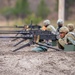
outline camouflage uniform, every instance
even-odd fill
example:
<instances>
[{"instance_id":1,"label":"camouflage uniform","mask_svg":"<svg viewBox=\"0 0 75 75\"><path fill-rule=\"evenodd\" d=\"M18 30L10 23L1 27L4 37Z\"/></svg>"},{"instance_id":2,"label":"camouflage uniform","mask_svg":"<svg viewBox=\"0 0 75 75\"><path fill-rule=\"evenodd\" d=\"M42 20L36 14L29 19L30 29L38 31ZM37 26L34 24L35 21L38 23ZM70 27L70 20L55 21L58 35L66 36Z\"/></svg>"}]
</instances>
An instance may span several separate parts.
<instances>
[{"instance_id":1,"label":"camouflage uniform","mask_svg":"<svg viewBox=\"0 0 75 75\"><path fill-rule=\"evenodd\" d=\"M48 20L46 20L43 22L44 26L40 29L44 31L46 30L51 31L54 35L56 33L56 29L51 25L50 26L50 21ZM32 51L39 52L43 52L47 51L47 47L41 46L40 46L33 48ZM40 40L38 41L42 40L42 41L44 40L40 39L40 35L39 38Z\"/></svg>"},{"instance_id":2,"label":"camouflage uniform","mask_svg":"<svg viewBox=\"0 0 75 75\"><path fill-rule=\"evenodd\" d=\"M69 33L65 36L65 41L67 45L67 43L70 44L72 43L66 39L69 37L71 37L72 40L75 40L75 33L74 24L71 23L67 25L68 29L69 29Z\"/></svg>"},{"instance_id":3,"label":"camouflage uniform","mask_svg":"<svg viewBox=\"0 0 75 75\"><path fill-rule=\"evenodd\" d=\"M61 38L59 36L59 31L61 27L62 27L64 23L62 19L58 19L57 22L58 28L57 26L56 31L57 39Z\"/></svg>"},{"instance_id":4,"label":"camouflage uniform","mask_svg":"<svg viewBox=\"0 0 75 75\"><path fill-rule=\"evenodd\" d=\"M53 25L51 25L49 20L45 20L43 23L46 28L46 30L50 31L54 34L56 34L56 30Z\"/></svg>"},{"instance_id":5,"label":"camouflage uniform","mask_svg":"<svg viewBox=\"0 0 75 75\"><path fill-rule=\"evenodd\" d=\"M64 49L64 45L66 44L65 41L65 39L66 41L65 36L68 34L69 30L67 27L63 26L64 27L61 27L59 31L61 33L59 34L64 33L65 33L64 37L62 38L60 37L58 41L58 46L60 49Z\"/></svg>"},{"instance_id":6,"label":"camouflage uniform","mask_svg":"<svg viewBox=\"0 0 75 75\"><path fill-rule=\"evenodd\" d=\"M73 44L74 43L75 45L75 35L74 31L70 31L69 33L69 29L66 27L61 27L60 30L60 34L62 32L66 33L64 37L59 39L58 42L58 47L62 49L64 49L65 44ZM68 39L69 37L71 40L71 41Z\"/></svg>"},{"instance_id":7,"label":"camouflage uniform","mask_svg":"<svg viewBox=\"0 0 75 75\"><path fill-rule=\"evenodd\" d=\"M57 32L59 32L59 30L63 25L64 23L62 19L58 19L57 22L58 27L57 28Z\"/></svg>"},{"instance_id":8,"label":"camouflage uniform","mask_svg":"<svg viewBox=\"0 0 75 75\"><path fill-rule=\"evenodd\" d=\"M75 41L75 33L73 32L69 32L65 37L65 43L68 44L72 44L68 39L69 37L73 40Z\"/></svg>"},{"instance_id":9,"label":"camouflage uniform","mask_svg":"<svg viewBox=\"0 0 75 75\"><path fill-rule=\"evenodd\" d=\"M50 20L46 20L42 23L44 24L42 28L40 29L44 31L46 31L44 30L50 31L54 34L56 34L56 30L53 25L50 24Z\"/></svg>"},{"instance_id":10,"label":"camouflage uniform","mask_svg":"<svg viewBox=\"0 0 75 75\"><path fill-rule=\"evenodd\" d=\"M56 29L52 26L54 25L49 25L47 28L47 30L53 32L51 33L56 34Z\"/></svg>"},{"instance_id":11,"label":"camouflage uniform","mask_svg":"<svg viewBox=\"0 0 75 75\"><path fill-rule=\"evenodd\" d=\"M67 25L68 28L70 32L75 32L74 26L75 25L71 23Z\"/></svg>"}]
</instances>

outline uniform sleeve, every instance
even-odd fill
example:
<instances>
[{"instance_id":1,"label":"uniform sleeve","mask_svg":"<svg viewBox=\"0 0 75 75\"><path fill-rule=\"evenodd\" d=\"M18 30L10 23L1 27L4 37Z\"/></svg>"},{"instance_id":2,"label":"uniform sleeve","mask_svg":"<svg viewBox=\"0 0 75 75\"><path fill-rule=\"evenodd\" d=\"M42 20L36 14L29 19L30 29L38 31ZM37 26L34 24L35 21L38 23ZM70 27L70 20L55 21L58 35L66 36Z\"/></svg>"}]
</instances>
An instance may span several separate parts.
<instances>
[{"instance_id":1,"label":"uniform sleeve","mask_svg":"<svg viewBox=\"0 0 75 75\"><path fill-rule=\"evenodd\" d=\"M69 32L70 33L66 34L65 39L65 43L68 44L72 42L68 41L68 37L69 37L74 40L75 40L75 36Z\"/></svg>"},{"instance_id":2,"label":"uniform sleeve","mask_svg":"<svg viewBox=\"0 0 75 75\"><path fill-rule=\"evenodd\" d=\"M56 29L51 25L50 24L47 28L47 30L51 31L53 34L56 34Z\"/></svg>"}]
</instances>

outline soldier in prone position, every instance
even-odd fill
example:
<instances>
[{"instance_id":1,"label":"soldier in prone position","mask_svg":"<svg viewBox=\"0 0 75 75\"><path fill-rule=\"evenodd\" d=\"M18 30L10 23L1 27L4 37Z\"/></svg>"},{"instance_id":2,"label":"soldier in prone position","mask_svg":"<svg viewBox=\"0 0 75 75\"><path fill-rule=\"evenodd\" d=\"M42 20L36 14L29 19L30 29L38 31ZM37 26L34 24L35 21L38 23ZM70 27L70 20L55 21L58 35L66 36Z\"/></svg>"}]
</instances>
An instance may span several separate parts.
<instances>
[{"instance_id":1,"label":"soldier in prone position","mask_svg":"<svg viewBox=\"0 0 75 75\"><path fill-rule=\"evenodd\" d=\"M73 44L68 40L68 36L69 37L73 40L75 41L75 37L74 33L69 32L69 29L66 27L64 26L60 28L59 33L60 37L58 41L58 46L60 49L64 49L64 46L67 44Z\"/></svg>"},{"instance_id":2,"label":"soldier in prone position","mask_svg":"<svg viewBox=\"0 0 75 75\"><path fill-rule=\"evenodd\" d=\"M44 20L43 24L44 24L42 28L40 29L43 31L47 31L45 30L50 31L54 34L56 34L56 30L53 26L53 25L50 24L50 20ZM34 48L33 47L32 51L41 52L47 51L47 47L43 46L39 46ZM40 40L40 36L37 36L38 41L36 42L40 42L39 41L41 42L45 40L41 39Z\"/></svg>"},{"instance_id":3,"label":"soldier in prone position","mask_svg":"<svg viewBox=\"0 0 75 75\"><path fill-rule=\"evenodd\" d=\"M56 30L52 24L51 26L50 20L44 20L43 24L44 24L42 28L40 29L45 30L51 31L53 34L56 34Z\"/></svg>"},{"instance_id":4,"label":"soldier in prone position","mask_svg":"<svg viewBox=\"0 0 75 75\"><path fill-rule=\"evenodd\" d=\"M50 31L54 34L56 34L56 30L52 24L51 26L50 20L46 19L48 20L44 20L43 22L43 25L41 29L43 31L47 31L45 30ZM43 42L42 38L41 40L39 36L40 42L42 40Z\"/></svg>"}]
</instances>

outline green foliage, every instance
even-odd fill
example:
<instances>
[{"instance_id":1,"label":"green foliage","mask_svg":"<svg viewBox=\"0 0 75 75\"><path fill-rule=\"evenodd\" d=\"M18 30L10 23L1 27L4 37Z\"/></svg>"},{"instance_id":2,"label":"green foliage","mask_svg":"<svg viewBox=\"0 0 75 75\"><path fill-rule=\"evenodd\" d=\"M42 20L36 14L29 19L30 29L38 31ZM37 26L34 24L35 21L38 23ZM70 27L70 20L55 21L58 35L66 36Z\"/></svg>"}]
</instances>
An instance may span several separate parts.
<instances>
[{"instance_id":1,"label":"green foliage","mask_svg":"<svg viewBox=\"0 0 75 75\"><path fill-rule=\"evenodd\" d=\"M18 17L18 16L22 18L28 16L26 15L30 14L30 12L28 0L17 0L15 7L12 8L8 7L3 8L0 12L2 14L6 16L9 16L14 15Z\"/></svg>"},{"instance_id":2,"label":"green foliage","mask_svg":"<svg viewBox=\"0 0 75 75\"><path fill-rule=\"evenodd\" d=\"M40 4L38 6L37 12L37 16L40 16L44 19L49 15L50 11L46 4L44 0L41 0Z\"/></svg>"},{"instance_id":3,"label":"green foliage","mask_svg":"<svg viewBox=\"0 0 75 75\"><path fill-rule=\"evenodd\" d=\"M7 21L9 20L13 13L13 8L6 7L4 8L0 11L0 12L3 16L4 15Z\"/></svg>"},{"instance_id":4,"label":"green foliage","mask_svg":"<svg viewBox=\"0 0 75 75\"><path fill-rule=\"evenodd\" d=\"M28 0L17 0L15 8L14 13L22 16L22 15L25 16L29 14L30 12Z\"/></svg>"},{"instance_id":5,"label":"green foliage","mask_svg":"<svg viewBox=\"0 0 75 75\"><path fill-rule=\"evenodd\" d=\"M31 19L33 22L33 24L37 25L41 20L42 22L42 18L40 17L36 17L35 14L33 14L29 15L25 20L25 23L28 24L30 24Z\"/></svg>"},{"instance_id":6,"label":"green foliage","mask_svg":"<svg viewBox=\"0 0 75 75\"><path fill-rule=\"evenodd\" d=\"M55 11L58 12L58 0L56 0Z\"/></svg>"},{"instance_id":7,"label":"green foliage","mask_svg":"<svg viewBox=\"0 0 75 75\"><path fill-rule=\"evenodd\" d=\"M0 13L4 15L11 15L13 10L13 8L5 7L6 8L1 9Z\"/></svg>"},{"instance_id":8,"label":"green foliage","mask_svg":"<svg viewBox=\"0 0 75 75\"><path fill-rule=\"evenodd\" d=\"M70 16L71 15L71 11L70 7L74 5L75 4L75 0L65 0L65 5L66 11L65 9L66 14L65 15L67 20L69 15Z\"/></svg>"}]
</instances>

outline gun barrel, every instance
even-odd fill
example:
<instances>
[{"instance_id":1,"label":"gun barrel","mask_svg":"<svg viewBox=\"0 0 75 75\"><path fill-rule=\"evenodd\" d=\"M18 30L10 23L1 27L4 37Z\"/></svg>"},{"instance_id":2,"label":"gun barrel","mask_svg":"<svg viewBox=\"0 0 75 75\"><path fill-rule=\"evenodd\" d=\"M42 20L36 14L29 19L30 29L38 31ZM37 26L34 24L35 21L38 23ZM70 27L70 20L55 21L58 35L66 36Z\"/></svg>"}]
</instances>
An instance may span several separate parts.
<instances>
[{"instance_id":1,"label":"gun barrel","mask_svg":"<svg viewBox=\"0 0 75 75\"><path fill-rule=\"evenodd\" d=\"M24 28L24 26L0 26L0 28Z\"/></svg>"},{"instance_id":2,"label":"gun barrel","mask_svg":"<svg viewBox=\"0 0 75 75\"><path fill-rule=\"evenodd\" d=\"M28 34L30 32L20 31L10 31L4 30L6 31L0 31L0 34Z\"/></svg>"},{"instance_id":3,"label":"gun barrel","mask_svg":"<svg viewBox=\"0 0 75 75\"><path fill-rule=\"evenodd\" d=\"M18 37L10 36L0 36L0 38L20 38L31 39L34 37L32 36L16 36Z\"/></svg>"},{"instance_id":4,"label":"gun barrel","mask_svg":"<svg viewBox=\"0 0 75 75\"><path fill-rule=\"evenodd\" d=\"M0 30L0 32L20 32L20 30Z\"/></svg>"},{"instance_id":5,"label":"gun barrel","mask_svg":"<svg viewBox=\"0 0 75 75\"><path fill-rule=\"evenodd\" d=\"M45 45L47 44L37 43L36 42L34 43L42 46L46 46L45 47L53 49L57 51L63 51L60 49L58 49L51 46Z\"/></svg>"},{"instance_id":6,"label":"gun barrel","mask_svg":"<svg viewBox=\"0 0 75 75\"><path fill-rule=\"evenodd\" d=\"M15 25L17 26L0 26L0 28L24 28L26 26L19 26ZM33 24L27 26L30 26L28 27L33 29L36 28L40 29L42 27L39 25L31 25Z\"/></svg>"}]
</instances>

